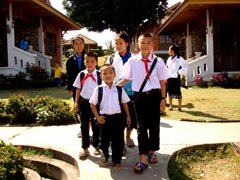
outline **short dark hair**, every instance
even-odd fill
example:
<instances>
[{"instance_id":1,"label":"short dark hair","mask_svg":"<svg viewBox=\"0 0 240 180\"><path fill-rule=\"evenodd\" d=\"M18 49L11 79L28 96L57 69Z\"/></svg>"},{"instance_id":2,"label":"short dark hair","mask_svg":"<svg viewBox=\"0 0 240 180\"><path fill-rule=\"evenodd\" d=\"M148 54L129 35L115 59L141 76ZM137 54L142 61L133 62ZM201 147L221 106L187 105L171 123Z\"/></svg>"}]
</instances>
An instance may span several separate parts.
<instances>
[{"instance_id":1,"label":"short dark hair","mask_svg":"<svg viewBox=\"0 0 240 180\"><path fill-rule=\"evenodd\" d=\"M170 50L174 51L174 52L179 59L180 55L180 47L176 45L171 45L170 48Z\"/></svg>"},{"instance_id":2,"label":"short dark hair","mask_svg":"<svg viewBox=\"0 0 240 180\"><path fill-rule=\"evenodd\" d=\"M139 39L141 37L145 38L148 37L153 39L153 36L149 33L145 33L141 35L137 38Z\"/></svg>"},{"instance_id":3,"label":"short dark hair","mask_svg":"<svg viewBox=\"0 0 240 180\"><path fill-rule=\"evenodd\" d=\"M94 52L90 51L91 52L87 52L84 56L84 59L88 57L94 57L98 63L98 54Z\"/></svg>"},{"instance_id":4,"label":"short dark hair","mask_svg":"<svg viewBox=\"0 0 240 180\"><path fill-rule=\"evenodd\" d=\"M112 68L115 73L115 68L110 64L106 64L102 65L100 69L100 73L101 73L103 68L108 67L112 67Z\"/></svg>"}]
</instances>

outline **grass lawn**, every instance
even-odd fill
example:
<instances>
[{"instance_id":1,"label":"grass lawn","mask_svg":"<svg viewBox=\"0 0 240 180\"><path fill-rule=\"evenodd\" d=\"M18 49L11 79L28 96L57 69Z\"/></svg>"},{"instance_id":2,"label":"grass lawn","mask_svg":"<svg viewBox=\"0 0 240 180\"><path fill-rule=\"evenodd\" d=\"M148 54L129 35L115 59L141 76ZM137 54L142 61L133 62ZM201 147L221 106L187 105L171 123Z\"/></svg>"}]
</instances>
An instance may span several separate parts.
<instances>
[{"instance_id":1,"label":"grass lawn","mask_svg":"<svg viewBox=\"0 0 240 180\"><path fill-rule=\"evenodd\" d=\"M163 114L163 118L167 119L182 120L209 121L233 121L240 120L240 108L239 104L240 100L240 89L235 89L211 88L201 88L193 87L195 88L182 89L183 101L183 112L179 112L175 109L177 109L177 100L173 100L174 107L174 111L167 111ZM31 89L9 90L0 90L0 99L6 99L15 94L22 94L26 95L30 97L34 97L38 95L43 96L50 96L54 98L61 98L72 106L73 104L72 98L65 89L64 87L59 88L51 87L53 88Z\"/></svg>"},{"instance_id":2,"label":"grass lawn","mask_svg":"<svg viewBox=\"0 0 240 180\"><path fill-rule=\"evenodd\" d=\"M174 154L171 158L168 165L168 171L170 179L184 180L193 179L213 179L224 180L226 179L231 180L240 179L240 170L239 172L240 164L240 154L236 150L232 144L216 144L214 145L202 145L183 149Z\"/></svg>"},{"instance_id":3,"label":"grass lawn","mask_svg":"<svg viewBox=\"0 0 240 180\"><path fill-rule=\"evenodd\" d=\"M202 88L195 87L187 89L182 89L183 101L183 107L182 105L183 112L177 112L177 100L173 100L174 107L174 111L167 111L162 117L168 119L181 120L207 121L233 121L240 120L240 108L239 104L240 100L240 89L225 89L216 87L208 88Z\"/></svg>"}]
</instances>

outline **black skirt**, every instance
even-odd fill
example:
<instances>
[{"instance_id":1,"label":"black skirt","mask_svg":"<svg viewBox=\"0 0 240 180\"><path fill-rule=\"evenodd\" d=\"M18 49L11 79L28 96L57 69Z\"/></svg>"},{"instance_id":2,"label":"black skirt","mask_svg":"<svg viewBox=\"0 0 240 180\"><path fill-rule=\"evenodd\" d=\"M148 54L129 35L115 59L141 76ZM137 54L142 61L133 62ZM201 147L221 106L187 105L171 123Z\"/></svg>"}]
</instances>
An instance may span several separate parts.
<instances>
[{"instance_id":1,"label":"black skirt","mask_svg":"<svg viewBox=\"0 0 240 180\"><path fill-rule=\"evenodd\" d=\"M177 77L179 78L169 78L168 80L167 91L170 98L178 99L182 98L181 87L181 83L180 76Z\"/></svg>"}]
</instances>

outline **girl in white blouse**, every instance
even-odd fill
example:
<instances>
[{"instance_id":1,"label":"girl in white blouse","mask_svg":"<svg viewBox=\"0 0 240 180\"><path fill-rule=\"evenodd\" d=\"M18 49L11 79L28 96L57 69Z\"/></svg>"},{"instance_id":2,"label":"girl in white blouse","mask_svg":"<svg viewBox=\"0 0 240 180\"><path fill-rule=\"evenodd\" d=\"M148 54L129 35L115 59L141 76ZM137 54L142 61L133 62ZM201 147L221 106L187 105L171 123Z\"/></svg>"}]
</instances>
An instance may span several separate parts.
<instances>
[{"instance_id":1,"label":"girl in white blouse","mask_svg":"<svg viewBox=\"0 0 240 180\"><path fill-rule=\"evenodd\" d=\"M170 56L167 61L167 66L169 74L169 78L167 82L168 83L167 90L168 88L169 102L169 110L172 111L173 109L172 104L172 100L174 99L178 99L178 111L182 111L181 104L182 106L182 100L181 85L181 81L180 76L182 75L186 75L188 70L188 65L185 59L180 56L180 51L179 47L175 45L171 45L169 48L169 54Z\"/></svg>"}]
</instances>

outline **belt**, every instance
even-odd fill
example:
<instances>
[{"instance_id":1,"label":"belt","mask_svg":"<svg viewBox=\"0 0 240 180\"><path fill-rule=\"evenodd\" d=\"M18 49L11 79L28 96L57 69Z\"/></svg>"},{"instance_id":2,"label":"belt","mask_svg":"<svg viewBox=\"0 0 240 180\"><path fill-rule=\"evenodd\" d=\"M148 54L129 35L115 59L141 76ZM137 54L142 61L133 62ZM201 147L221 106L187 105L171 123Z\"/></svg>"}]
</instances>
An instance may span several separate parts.
<instances>
[{"instance_id":1,"label":"belt","mask_svg":"<svg viewBox=\"0 0 240 180\"><path fill-rule=\"evenodd\" d=\"M158 92L160 93L160 89L154 89L147 91L139 93L140 92L135 92L138 94L150 94Z\"/></svg>"},{"instance_id":2,"label":"belt","mask_svg":"<svg viewBox=\"0 0 240 180\"><path fill-rule=\"evenodd\" d=\"M84 98L80 96L80 97L79 101L82 102L89 102L89 100Z\"/></svg>"}]
</instances>

